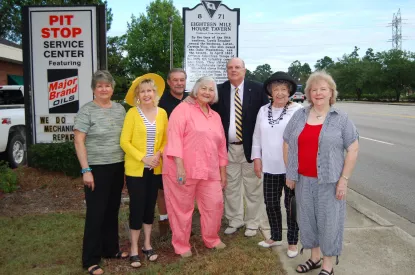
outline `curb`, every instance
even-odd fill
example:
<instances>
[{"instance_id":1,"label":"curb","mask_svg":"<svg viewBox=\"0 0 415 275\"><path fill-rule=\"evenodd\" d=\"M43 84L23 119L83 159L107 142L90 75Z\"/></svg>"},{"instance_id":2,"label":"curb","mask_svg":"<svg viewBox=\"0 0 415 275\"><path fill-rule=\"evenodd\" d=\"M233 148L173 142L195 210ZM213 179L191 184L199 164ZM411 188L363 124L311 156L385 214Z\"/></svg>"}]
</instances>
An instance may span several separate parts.
<instances>
[{"instance_id":1,"label":"curb","mask_svg":"<svg viewBox=\"0 0 415 275\"><path fill-rule=\"evenodd\" d=\"M415 246L415 237L414 237L407 232L396 225L390 222L384 218L370 210L360 204L356 203L355 201L349 200L351 201L346 201L347 204L360 213L369 219L373 221L381 226L390 228L395 232L397 236ZM354 191L353 192L360 196L362 196L361 194L350 188L347 189ZM371 199L365 198L369 200Z\"/></svg>"},{"instance_id":2,"label":"curb","mask_svg":"<svg viewBox=\"0 0 415 275\"><path fill-rule=\"evenodd\" d=\"M382 102L364 101L340 101L340 100L336 102L339 103L348 103L365 104L370 104L387 105L404 106L414 106L415 108L415 103L403 102L402 103L398 102Z\"/></svg>"},{"instance_id":3,"label":"curb","mask_svg":"<svg viewBox=\"0 0 415 275\"><path fill-rule=\"evenodd\" d=\"M358 204L353 201L347 201L346 203L354 209L376 223L382 226L389 227L393 227L394 225L385 219L381 217L377 214Z\"/></svg>"}]
</instances>

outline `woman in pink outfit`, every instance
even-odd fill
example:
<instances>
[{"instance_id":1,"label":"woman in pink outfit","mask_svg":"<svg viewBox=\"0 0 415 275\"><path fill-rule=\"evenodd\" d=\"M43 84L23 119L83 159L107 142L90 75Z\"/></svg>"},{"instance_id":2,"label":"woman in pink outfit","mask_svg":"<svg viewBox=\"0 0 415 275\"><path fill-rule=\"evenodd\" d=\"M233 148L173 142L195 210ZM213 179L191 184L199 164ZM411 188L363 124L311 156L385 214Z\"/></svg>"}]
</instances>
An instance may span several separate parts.
<instances>
[{"instance_id":1,"label":"woman in pink outfit","mask_svg":"<svg viewBox=\"0 0 415 275\"><path fill-rule=\"evenodd\" d=\"M220 229L223 210L223 198L222 189L227 185L226 174L226 166L228 162L225 136L220 116L210 108L210 104L217 102L218 96L215 81L210 77L202 77L196 83L189 96L194 99L194 103L183 102L175 108L169 119L167 144L163 156L163 178L166 202L172 233L172 243L176 254L189 258L192 254L189 241L191 230L194 201L196 199L201 218L201 230L203 241L208 248L224 249L226 245L221 242L218 233Z\"/></svg>"}]
</instances>

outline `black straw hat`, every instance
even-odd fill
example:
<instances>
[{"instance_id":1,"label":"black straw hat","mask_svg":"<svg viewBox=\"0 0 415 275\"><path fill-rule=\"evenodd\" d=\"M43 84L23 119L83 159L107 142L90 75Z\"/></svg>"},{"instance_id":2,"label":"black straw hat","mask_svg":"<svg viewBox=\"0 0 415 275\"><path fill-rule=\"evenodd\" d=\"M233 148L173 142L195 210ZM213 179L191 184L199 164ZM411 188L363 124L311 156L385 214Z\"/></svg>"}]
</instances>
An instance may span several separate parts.
<instances>
[{"instance_id":1,"label":"black straw hat","mask_svg":"<svg viewBox=\"0 0 415 275\"><path fill-rule=\"evenodd\" d=\"M287 81L287 82L291 83L291 86L290 97L296 92L297 88L297 84L294 78L292 77L288 74L284 72L280 71L273 73L263 84L264 89L269 96L272 96L272 94L269 90L268 92L268 85L273 82L279 80Z\"/></svg>"}]
</instances>

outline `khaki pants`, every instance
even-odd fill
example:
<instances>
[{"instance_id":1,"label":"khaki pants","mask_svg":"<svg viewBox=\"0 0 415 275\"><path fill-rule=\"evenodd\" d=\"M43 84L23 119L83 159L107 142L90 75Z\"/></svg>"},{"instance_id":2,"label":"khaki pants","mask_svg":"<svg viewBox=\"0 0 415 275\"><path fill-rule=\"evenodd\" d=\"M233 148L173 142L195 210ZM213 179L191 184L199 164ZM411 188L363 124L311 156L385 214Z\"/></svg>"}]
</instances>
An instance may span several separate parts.
<instances>
[{"instance_id":1,"label":"khaki pants","mask_svg":"<svg viewBox=\"0 0 415 275\"><path fill-rule=\"evenodd\" d=\"M256 229L260 228L268 231L270 227L266 213L263 192L263 186L262 179L258 179L255 174L253 163L247 163L244 153L243 145L237 145L229 144L229 148L228 155L229 163L227 167L227 176L228 184L225 193L225 216L229 222L229 226L236 228L244 226L249 229ZM244 199L246 207L244 208Z\"/></svg>"}]
</instances>

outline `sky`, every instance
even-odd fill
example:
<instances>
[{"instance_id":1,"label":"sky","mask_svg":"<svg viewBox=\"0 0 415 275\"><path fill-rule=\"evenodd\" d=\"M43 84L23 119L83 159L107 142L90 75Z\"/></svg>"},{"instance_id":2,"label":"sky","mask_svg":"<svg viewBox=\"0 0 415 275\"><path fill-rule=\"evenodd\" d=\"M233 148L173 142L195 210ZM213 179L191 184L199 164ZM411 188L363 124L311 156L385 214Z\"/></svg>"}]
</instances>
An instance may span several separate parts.
<instances>
[{"instance_id":1,"label":"sky","mask_svg":"<svg viewBox=\"0 0 415 275\"><path fill-rule=\"evenodd\" d=\"M273 71L286 71L292 62L299 60L302 64L307 62L313 70L316 61L327 55L334 60L352 52L355 45L360 49L359 53L362 57L368 48L373 48L375 52L392 49L392 32L391 23L394 15L400 9L402 21L402 49L415 52L415 0L293 0L289 1L275 0L238 0L225 0L221 2L231 8L240 8L239 45L239 57L244 60L247 68L252 71L258 66L266 63L270 65ZM108 0L108 4L113 13L113 21L108 35L113 36L125 34L127 29L127 24L131 19L131 14L137 16L146 12L146 7L153 1L149 0ZM183 7L192 8L201 2L196 0L176 0L172 2L181 15Z\"/></svg>"}]
</instances>

